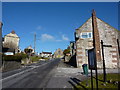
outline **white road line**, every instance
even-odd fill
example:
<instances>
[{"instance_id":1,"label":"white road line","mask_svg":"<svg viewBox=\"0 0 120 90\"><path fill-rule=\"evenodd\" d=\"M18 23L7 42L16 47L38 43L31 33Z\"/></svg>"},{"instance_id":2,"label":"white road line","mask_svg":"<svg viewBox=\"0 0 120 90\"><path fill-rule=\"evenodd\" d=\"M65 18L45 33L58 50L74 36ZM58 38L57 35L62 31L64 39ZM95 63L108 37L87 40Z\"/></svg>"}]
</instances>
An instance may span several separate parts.
<instances>
[{"instance_id":1,"label":"white road line","mask_svg":"<svg viewBox=\"0 0 120 90\"><path fill-rule=\"evenodd\" d=\"M51 62L49 62L44 64L43 64L39 66L34 66L34 67L24 71L17 73L7 77L0 80L0 81L8 79L17 75L19 75L26 72L31 70L45 65L49 63Z\"/></svg>"},{"instance_id":2,"label":"white road line","mask_svg":"<svg viewBox=\"0 0 120 90\"><path fill-rule=\"evenodd\" d=\"M33 69L35 68L31 68L25 71L20 72L7 77L0 80L0 81L8 79L17 75L19 75L28 71Z\"/></svg>"},{"instance_id":3,"label":"white road line","mask_svg":"<svg viewBox=\"0 0 120 90\"><path fill-rule=\"evenodd\" d=\"M67 86L64 86L64 88L67 88Z\"/></svg>"}]
</instances>

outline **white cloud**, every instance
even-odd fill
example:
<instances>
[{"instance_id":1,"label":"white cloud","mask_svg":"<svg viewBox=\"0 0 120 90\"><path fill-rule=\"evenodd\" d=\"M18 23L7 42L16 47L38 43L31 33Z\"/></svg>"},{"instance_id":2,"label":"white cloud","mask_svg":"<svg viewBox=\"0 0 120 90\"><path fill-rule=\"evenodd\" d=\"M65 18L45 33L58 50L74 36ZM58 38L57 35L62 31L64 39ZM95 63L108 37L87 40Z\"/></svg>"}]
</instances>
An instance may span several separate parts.
<instances>
[{"instance_id":1,"label":"white cloud","mask_svg":"<svg viewBox=\"0 0 120 90\"><path fill-rule=\"evenodd\" d=\"M42 26L39 26L35 29L40 30L42 29Z\"/></svg>"},{"instance_id":2,"label":"white cloud","mask_svg":"<svg viewBox=\"0 0 120 90\"><path fill-rule=\"evenodd\" d=\"M69 41L69 38L64 35L62 35L62 39L65 41Z\"/></svg>"},{"instance_id":3,"label":"white cloud","mask_svg":"<svg viewBox=\"0 0 120 90\"><path fill-rule=\"evenodd\" d=\"M51 41L55 40L54 36L47 34L42 34L41 36L41 40L44 41Z\"/></svg>"},{"instance_id":4,"label":"white cloud","mask_svg":"<svg viewBox=\"0 0 120 90\"><path fill-rule=\"evenodd\" d=\"M52 41L56 42L69 41L69 38L64 35L61 36L61 39L57 39L53 36L49 34L45 34L47 33L41 35L41 41Z\"/></svg>"}]
</instances>

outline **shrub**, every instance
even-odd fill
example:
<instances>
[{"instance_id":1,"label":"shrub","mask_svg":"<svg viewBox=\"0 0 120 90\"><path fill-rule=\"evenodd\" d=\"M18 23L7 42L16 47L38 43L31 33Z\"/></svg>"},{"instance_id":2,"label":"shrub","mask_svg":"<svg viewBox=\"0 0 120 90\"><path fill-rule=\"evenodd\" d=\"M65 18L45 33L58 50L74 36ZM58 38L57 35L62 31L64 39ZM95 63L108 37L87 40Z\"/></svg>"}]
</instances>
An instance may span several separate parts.
<instances>
[{"instance_id":1,"label":"shrub","mask_svg":"<svg viewBox=\"0 0 120 90\"><path fill-rule=\"evenodd\" d=\"M28 55L23 53L18 53L14 55L16 56L20 57L19 56L23 59L28 58Z\"/></svg>"},{"instance_id":2,"label":"shrub","mask_svg":"<svg viewBox=\"0 0 120 90\"><path fill-rule=\"evenodd\" d=\"M12 60L19 61L22 59L20 56L10 55L4 55L3 58L3 60L9 60L12 61L10 60L14 61Z\"/></svg>"},{"instance_id":3,"label":"shrub","mask_svg":"<svg viewBox=\"0 0 120 90\"><path fill-rule=\"evenodd\" d=\"M21 61L21 59L24 59L28 57L28 55L23 53L18 53L14 55L5 55L1 56L3 57L3 60L9 60L12 61L10 60L15 61L13 60L17 61Z\"/></svg>"}]
</instances>

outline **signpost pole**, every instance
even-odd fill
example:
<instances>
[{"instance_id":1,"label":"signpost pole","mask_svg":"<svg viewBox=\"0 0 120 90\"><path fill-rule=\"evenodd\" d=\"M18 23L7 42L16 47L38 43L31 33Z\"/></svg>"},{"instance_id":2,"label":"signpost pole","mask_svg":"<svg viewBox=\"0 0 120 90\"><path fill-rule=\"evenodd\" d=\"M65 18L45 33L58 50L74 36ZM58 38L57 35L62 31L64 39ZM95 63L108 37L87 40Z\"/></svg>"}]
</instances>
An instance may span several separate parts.
<instances>
[{"instance_id":1,"label":"signpost pole","mask_svg":"<svg viewBox=\"0 0 120 90\"><path fill-rule=\"evenodd\" d=\"M106 72L105 65L104 54L103 41L102 39L101 41L102 52L103 60L103 69L104 79L104 83L106 80Z\"/></svg>"},{"instance_id":2,"label":"signpost pole","mask_svg":"<svg viewBox=\"0 0 120 90\"><path fill-rule=\"evenodd\" d=\"M91 70L91 89L93 90L93 80L92 69Z\"/></svg>"},{"instance_id":3,"label":"signpost pole","mask_svg":"<svg viewBox=\"0 0 120 90\"><path fill-rule=\"evenodd\" d=\"M97 90L98 90L98 77L97 66L97 61L95 59L95 67L96 79L96 86Z\"/></svg>"}]
</instances>

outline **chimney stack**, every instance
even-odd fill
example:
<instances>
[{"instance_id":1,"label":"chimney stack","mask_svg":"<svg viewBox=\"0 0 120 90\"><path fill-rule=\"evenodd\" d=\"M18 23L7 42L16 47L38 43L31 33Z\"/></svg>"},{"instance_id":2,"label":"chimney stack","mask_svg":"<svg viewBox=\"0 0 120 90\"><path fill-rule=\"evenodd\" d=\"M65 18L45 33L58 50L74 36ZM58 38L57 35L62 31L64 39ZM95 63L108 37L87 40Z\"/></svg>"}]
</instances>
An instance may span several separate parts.
<instances>
[{"instance_id":1,"label":"chimney stack","mask_svg":"<svg viewBox=\"0 0 120 90\"><path fill-rule=\"evenodd\" d=\"M101 56L100 43L99 30L98 32L97 24L96 13L94 9L93 8L92 15L92 20L93 34L93 45L95 49L96 57L97 62L98 61L101 61Z\"/></svg>"}]
</instances>

